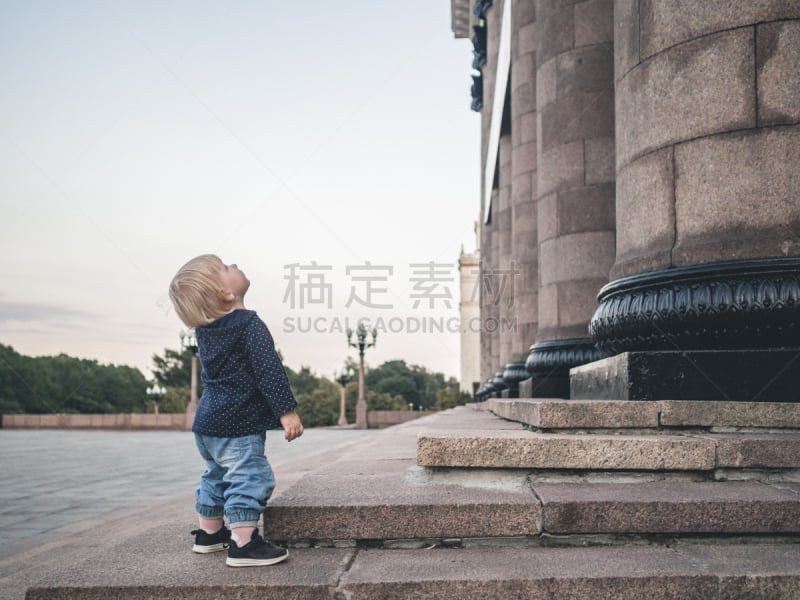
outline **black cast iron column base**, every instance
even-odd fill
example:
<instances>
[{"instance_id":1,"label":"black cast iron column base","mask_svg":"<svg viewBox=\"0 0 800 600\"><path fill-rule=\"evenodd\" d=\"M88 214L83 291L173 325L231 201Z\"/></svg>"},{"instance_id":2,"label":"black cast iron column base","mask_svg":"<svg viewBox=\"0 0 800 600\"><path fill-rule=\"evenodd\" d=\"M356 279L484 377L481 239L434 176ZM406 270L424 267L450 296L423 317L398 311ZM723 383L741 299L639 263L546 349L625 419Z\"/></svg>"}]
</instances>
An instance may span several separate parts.
<instances>
[{"instance_id":1,"label":"black cast iron column base","mask_svg":"<svg viewBox=\"0 0 800 600\"><path fill-rule=\"evenodd\" d=\"M525 367L525 362L513 362L506 365L506 367L503 373L503 379L508 387L507 398L520 398L520 383L530 378L530 374Z\"/></svg>"},{"instance_id":2,"label":"black cast iron column base","mask_svg":"<svg viewBox=\"0 0 800 600\"><path fill-rule=\"evenodd\" d=\"M749 402L800 402L800 347L769 350L666 351L627 352L582 366L572 371L570 385L572 399L643 400L723 400Z\"/></svg>"},{"instance_id":3,"label":"black cast iron column base","mask_svg":"<svg viewBox=\"0 0 800 600\"><path fill-rule=\"evenodd\" d=\"M569 338L571 339L541 341L531 346L525 365L526 369L531 375L532 397L547 398L570 398L570 385L569 372L571 368L597 360L602 356L595 348L593 340L589 338Z\"/></svg>"},{"instance_id":4,"label":"black cast iron column base","mask_svg":"<svg viewBox=\"0 0 800 600\"><path fill-rule=\"evenodd\" d=\"M776 349L800 346L800 256L720 262L668 269L631 276L610 282L600 290L598 297L599 305L589 325L589 331L598 348L608 356L624 352L756 349Z\"/></svg>"}]
</instances>

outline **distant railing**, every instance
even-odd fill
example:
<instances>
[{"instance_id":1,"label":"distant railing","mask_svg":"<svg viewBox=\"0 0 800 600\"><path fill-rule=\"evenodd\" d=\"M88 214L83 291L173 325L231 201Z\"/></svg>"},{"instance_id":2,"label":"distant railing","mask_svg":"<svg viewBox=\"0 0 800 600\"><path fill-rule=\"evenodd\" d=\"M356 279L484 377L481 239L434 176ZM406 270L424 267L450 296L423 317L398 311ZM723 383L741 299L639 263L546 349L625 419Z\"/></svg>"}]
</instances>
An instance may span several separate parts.
<instances>
[{"instance_id":1,"label":"distant railing","mask_svg":"<svg viewBox=\"0 0 800 600\"><path fill-rule=\"evenodd\" d=\"M368 428L373 429L379 429L402 423L432 414L435 411L408 411L397 410L393 411L368 411L367 416Z\"/></svg>"},{"instance_id":2,"label":"distant railing","mask_svg":"<svg viewBox=\"0 0 800 600\"><path fill-rule=\"evenodd\" d=\"M2 414L2 429L91 429L114 430L143 430L147 429L170 430L181 430L190 429L190 422L187 426L187 415L183 413L163 413L158 415L142 413L122 414Z\"/></svg>"}]
</instances>

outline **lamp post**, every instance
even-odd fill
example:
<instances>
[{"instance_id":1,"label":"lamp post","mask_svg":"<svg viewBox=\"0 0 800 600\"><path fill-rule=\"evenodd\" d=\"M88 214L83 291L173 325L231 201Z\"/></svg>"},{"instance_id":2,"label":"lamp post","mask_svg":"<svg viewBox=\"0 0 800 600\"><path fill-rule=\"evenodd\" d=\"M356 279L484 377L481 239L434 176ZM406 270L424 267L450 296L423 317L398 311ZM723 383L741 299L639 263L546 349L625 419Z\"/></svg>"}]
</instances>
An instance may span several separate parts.
<instances>
[{"instance_id":1,"label":"lamp post","mask_svg":"<svg viewBox=\"0 0 800 600\"><path fill-rule=\"evenodd\" d=\"M353 331L350 327L346 330L349 347L357 348L359 352L359 384L358 399L356 409L356 429L367 429L367 406L365 398L364 373L364 350L376 345L377 331L373 328L371 332L372 341L367 343L367 337L368 333L366 327L363 322L359 322L355 333L357 340L355 343L351 341Z\"/></svg>"},{"instance_id":2,"label":"lamp post","mask_svg":"<svg viewBox=\"0 0 800 600\"><path fill-rule=\"evenodd\" d=\"M196 337L193 330L180 332L181 345L182 349L186 349L190 350L192 354L191 361L191 366L190 401L185 412L187 416L186 421L187 427L191 427L193 417L198 405L197 398L197 358L198 346Z\"/></svg>"},{"instance_id":3,"label":"lamp post","mask_svg":"<svg viewBox=\"0 0 800 600\"><path fill-rule=\"evenodd\" d=\"M345 390L346 386L352 379L354 375L353 369L345 366L337 378L335 370L334 373L334 379L341 385L340 411L340 415L338 423L339 426L347 426L348 424L346 416L346 401Z\"/></svg>"},{"instance_id":4,"label":"lamp post","mask_svg":"<svg viewBox=\"0 0 800 600\"><path fill-rule=\"evenodd\" d=\"M147 396L153 401L154 405L154 412L157 417L159 413L159 402L163 397L166 392L165 388L156 383L152 386L147 388L146 391Z\"/></svg>"}]
</instances>

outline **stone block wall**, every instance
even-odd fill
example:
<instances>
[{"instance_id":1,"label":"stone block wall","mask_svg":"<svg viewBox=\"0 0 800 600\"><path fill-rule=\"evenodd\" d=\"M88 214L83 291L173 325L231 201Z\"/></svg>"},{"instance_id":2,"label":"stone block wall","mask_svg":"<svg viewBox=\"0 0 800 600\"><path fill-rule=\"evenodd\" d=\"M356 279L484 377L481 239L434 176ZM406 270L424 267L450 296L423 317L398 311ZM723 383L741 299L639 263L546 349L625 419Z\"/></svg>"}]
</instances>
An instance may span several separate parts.
<instances>
[{"instance_id":1,"label":"stone block wall","mask_svg":"<svg viewBox=\"0 0 800 600\"><path fill-rule=\"evenodd\" d=\"M618 181L616 262L610 274L614 278L676 266L749 258L794 256L800 253L800 204L797 200L800 178L800 4L793 2L736 3L716 1L697 3L688 11L674 3L643 0L616 0L616 133Z\"/></svg>"}]
</instances>

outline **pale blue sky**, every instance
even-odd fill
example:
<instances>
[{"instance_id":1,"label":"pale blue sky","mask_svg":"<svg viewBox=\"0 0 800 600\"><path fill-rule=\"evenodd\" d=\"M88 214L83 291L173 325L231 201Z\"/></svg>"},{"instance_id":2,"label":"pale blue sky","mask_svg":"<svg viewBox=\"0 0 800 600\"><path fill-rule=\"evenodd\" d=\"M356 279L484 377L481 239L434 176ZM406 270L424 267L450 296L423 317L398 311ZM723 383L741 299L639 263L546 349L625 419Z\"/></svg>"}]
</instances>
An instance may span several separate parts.
<instances>
[{"instance_id":1,"label":"pale blue sky","mask_svg":"<svg viewBox=\"0 0 800 600\"><path fill-rule=\"evenodd\" d=\"M182 326L170 309L165 289L176 269L194 255L211 251L240 266L253 283L245 303L264 317L291 368L307 365L326 376L350 354L334 320L363 318L438 319L458 316L458 270L451 268L452 283L438 283L455 297L447 310L442 299L413 308L414 263L455 263L462 244L472 249L479 194L479 116L469 111L471 45L452 38L448 0L312 2L82 1L4 1L0 3L0 237L0 341L25 354L69 354L147 369L153 354L178 345ZM458 375L458 335L402 332L384 334L366 357L372 365L397 357L452 375ZM324 275L333 293L331 305L293 306L286 300L288 264L310 265L313 261L333 268ZM352 287L366 289L345 268L366 262L394 268L391 276L372 287L387 290L372 303L393 305L389 310L346 305ZM297 322L316 318L314 333L300 333Z\"/></svg>"}]
</instances>

